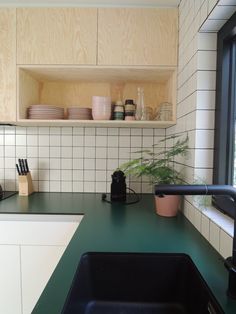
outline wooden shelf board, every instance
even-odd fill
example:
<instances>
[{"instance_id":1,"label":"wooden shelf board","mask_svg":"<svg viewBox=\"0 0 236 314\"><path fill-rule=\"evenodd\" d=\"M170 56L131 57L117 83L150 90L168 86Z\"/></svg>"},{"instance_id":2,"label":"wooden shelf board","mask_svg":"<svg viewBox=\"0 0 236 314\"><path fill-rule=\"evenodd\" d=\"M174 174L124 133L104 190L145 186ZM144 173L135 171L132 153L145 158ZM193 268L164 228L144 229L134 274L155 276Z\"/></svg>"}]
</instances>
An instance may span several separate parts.
<instances>
[{"instance_id":1,"label":"wooden shelf board","mask_svg":"<svg viewBox=\"0 0 236 314\"><path fill-rule=\"evenodd\" d=\"M51 120L47 120L21 119L16 122L16 125L25 126L66 126L89 127L116 127L139 128L166 128L171 126L175 124L177 122L173 121L126 121L104 120Z\"/></svg>"},{"instance_id":2,"label":"wooden shelf board","mask_svg":"<svg viewBox=\"0 0 236 314\"><path fill-rule=\"evenodd\" d=\"M140 81L144 82L148 82L165 83L170 77L173 73L176 67L157 67L129 66L125 67L109 66L52 66L18 66L19 70L24 70L37 80L42 81L71 81L108 82L124 82L122 81L136 82Z\"/></svg>"}]
</instances>

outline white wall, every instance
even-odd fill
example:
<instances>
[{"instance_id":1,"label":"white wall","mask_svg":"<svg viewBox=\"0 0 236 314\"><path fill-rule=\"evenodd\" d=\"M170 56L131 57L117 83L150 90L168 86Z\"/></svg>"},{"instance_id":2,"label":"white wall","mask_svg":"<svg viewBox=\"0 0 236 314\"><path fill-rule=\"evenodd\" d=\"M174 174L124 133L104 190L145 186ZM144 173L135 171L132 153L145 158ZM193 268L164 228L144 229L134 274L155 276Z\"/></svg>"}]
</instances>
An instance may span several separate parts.
<instances>
[{"instance_id":1,"label":"white wall","mask_svg":"<svg viewBox=\"0 0 236 314\"><path fill-rule=\"evenodd\" d=\"M193 183L196 181L212 184L213 164L214 132L215 98L216 80L217 32L231 16L234 12L236 8L236 0L197 0L193 1L185 0L181 0L179 8L179 59L178 80L177 103L177 125L167 129L167 135L172 134L184 134L188 132L190 140L189 146L190 146L189 158L186 160L176 160L176 167L183 167L187 183ZM185 199L184 214L213 246L225 257L231 255L232 249L232 244L233 224L232 220L211 208L202 207L199 203L199 198L187 197Z\"/></svg>"}]
</instances>

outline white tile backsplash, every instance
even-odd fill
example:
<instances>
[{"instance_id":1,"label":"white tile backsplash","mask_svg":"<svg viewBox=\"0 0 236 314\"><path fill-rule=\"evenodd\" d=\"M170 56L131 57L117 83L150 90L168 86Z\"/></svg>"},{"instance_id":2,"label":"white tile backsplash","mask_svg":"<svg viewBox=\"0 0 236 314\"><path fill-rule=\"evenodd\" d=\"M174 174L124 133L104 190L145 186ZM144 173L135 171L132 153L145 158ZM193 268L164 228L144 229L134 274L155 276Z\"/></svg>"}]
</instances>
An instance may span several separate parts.
<instances>
[{"instance_id":1,"label":"white tile backsplash","mask_svg":"<svg viewBox=\"0 0 236 314\"><path fill-rule=\"evenodd\" d=\"M208 0L194 1L194 10L190 11L192 1L182 0L179 7L179 59L177 101L177 125L167 129L166 134L184 133L189 132L190 140L190 145L189 158L184 163L186 164L184 171L186 181L192 184L194 179L212 185L213 169L214 127L216 78L217 38L217 32L235 10L233 7L230 13L230 8L218 6L221 5L236 5L235 0ZM217 210L200 208L200 203L194 203L190 196L184 204L184 209L183 211L186 216L202 234L220 253L224 257L231 254L232 246L232 222L230 218L220 214Z\"/></svg>"}]
</instances>

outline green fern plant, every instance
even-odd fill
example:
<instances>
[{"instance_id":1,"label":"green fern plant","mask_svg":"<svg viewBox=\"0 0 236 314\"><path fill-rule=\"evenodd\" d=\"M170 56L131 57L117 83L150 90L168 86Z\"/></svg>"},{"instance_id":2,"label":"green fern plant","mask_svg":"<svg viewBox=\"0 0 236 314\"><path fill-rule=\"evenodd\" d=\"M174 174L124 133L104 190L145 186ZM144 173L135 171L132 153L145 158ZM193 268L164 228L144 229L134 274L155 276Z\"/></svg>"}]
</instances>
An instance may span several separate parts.
<instances>
[{"instance_id":1,"label":"green fern plant","mask_svg":"<svg viewBox=\"0 0 236 314\"><path fill-rule=\"evenodd\" d=\"M182 180L180 172L174 169L174 158L178 156L184 156L187 154L188 146L188 135L183 139L180 138L180 136L173 135L161 140L150 149L137 151L134 153L140 154L141 156L130 161L122 164L119 168L121 170L127 175L132 175L138 177L145 176L149 178L151 184L179 184ZM155 148L159 146L163 142L167 140L174 140L174 145L165 149L160 152L155 153Z\"/></svg>"}]
</instances>

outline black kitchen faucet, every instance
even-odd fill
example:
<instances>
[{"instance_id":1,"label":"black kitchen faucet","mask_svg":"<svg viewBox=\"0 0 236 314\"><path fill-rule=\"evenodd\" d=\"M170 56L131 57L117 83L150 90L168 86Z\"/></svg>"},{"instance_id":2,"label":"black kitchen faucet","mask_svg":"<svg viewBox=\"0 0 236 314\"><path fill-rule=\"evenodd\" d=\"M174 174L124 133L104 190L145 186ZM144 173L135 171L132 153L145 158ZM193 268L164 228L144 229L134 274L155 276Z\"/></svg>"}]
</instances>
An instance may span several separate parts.
<instances>
[{"instance_id":1,"label":"black kitchen faucet","mask_svg":"<svg viewBox=\"0 0 236 314\"><path fill-rule=\"evenodd\" d=\"M235 203L234 224L234 231L233 244L232 257L228 257L225 261L225 266L229 272L228 290L227 291L228 296L236 300L236 188L229 185L155 185L155 195L160 197L166 195L226 195L231 197Z\"/></svg>"}]
</instances>

